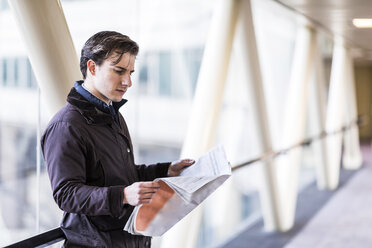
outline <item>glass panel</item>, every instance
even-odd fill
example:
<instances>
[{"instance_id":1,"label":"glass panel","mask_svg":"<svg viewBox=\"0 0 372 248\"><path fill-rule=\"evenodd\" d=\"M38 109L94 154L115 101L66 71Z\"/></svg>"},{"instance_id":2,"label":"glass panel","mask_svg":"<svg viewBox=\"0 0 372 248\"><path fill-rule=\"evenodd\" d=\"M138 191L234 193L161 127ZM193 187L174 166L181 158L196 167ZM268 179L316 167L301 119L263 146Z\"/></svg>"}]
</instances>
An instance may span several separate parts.
<instances>
[{"instance_id":1,"label":"glass panel","mask_svg":"<svg viewBox=\"0 0 372 248\"><path fill-rule=\"evenodd\" d=\"M18 81L20 73L25 73L24 68L18 67L17 58L26 56L22 40L17 32L14 20L8 8L4 8L6 1L1 1L2 10L0 13L0 41L2 45L0 55L0 59L2 62L2 74L0 78L0 85L7 87L1 87L0 94L0 209L0 247L26 238L36 233L35 205L36 193L35 189L36 147L36 119L37 113L36 96L35 92L29 92L23 87L15 89L15 82Z\"/></svg>"},{"instance_id":2,"label":"glass panel","mask_svg":"<svg viewBox=\"0 0 372 248\"><path fill-rule=\"evenodd\" d=\"M36 177L37 132L38 98L36 81L27 58L27 53L10 9L7 8L0 12L0 43L3 44L0 49L0 59L1 63L0 78L0 132L0 247L16 242L58 226L60 221L61 212L54 202L50 188L50 184L46 172L45 167L42 163L40 179ZM38 220L37 203L40 207L40 215ZM36 187L40 182L40 190ZM1 1L2 5L8 1Z\"/></svg>"},{"instance_id":3,"label":"glass panel","mask_svg":"<svg viewBox=\"0 0 372 248\"><path fill-rule=\"evenodd\" d=\"M37 108L35 98L36 95L32 93L22 93L22 101L16 101L19 91L9 88L0 90L1 105L0 108L0 139L1 143L0 148L0 196L1 200L0 205L0 231L1 235L0 242L1 246L27 237L36 233L36 222L35 218L36 200L35 182L36 154L36 126L32 114L36 114Z\"/></svg>"},{"instance_id":4,"label":"glass panel","mask_svg":"<svg viewBox=\"0 0 372 248\"><path fill-rule=\"evenodd\" d=\"M260 62L263 79L264 92L268 110L269 123L274 141L280 139L283 120L282 116L285 109L285 101L291 70L295 39L297 29L294 15L286 9L272 1L258 1L253 1L252 7ZM240 60L243 55L239 49L242 45L235 42L233 48L226 86L224 90L224 99L221 110L218 132L217 142L225 145L227 156L233 166L258 157L265 151L259 149L261 141L255 121L259 117L255 114L258 107L251 101L249 89L250 77L246 74L247 70ZM262 169L263 163L257 162L234 172L230 182L225 183L225 199L213 200L207 198L204 208L202 226L198 242L198 247L214 247L235 234L239 228L247 226L261 217L261 211L259 191L263 183ZM223 216L223 207L221 207L226 201L230 203L227 206L229 216ZM220 214L216 209L221 209Z\"/></svg>"},{"instance_id":5,"label":"glass panel","mask_svg":"<svg viewBox=\"0 0 372 248\"><path fill-rule=\"evenodd\" d=\"M253 3L254 13L253 11L254 22L256 27L257 41L260 61L262 66L262 71L264 87L265 97L267 105L270 128L272 131L272 138L274 142L274 149L281 145L276 143L280 141L283 128L283 115L286 108L286 102L282 99L287 99L288 87L289 85L295 41L297 30L295 15L291 11L272 1L261 1L255 0ZM283 27L278 30L278 26Z\"/></svg>"}]
</instances>

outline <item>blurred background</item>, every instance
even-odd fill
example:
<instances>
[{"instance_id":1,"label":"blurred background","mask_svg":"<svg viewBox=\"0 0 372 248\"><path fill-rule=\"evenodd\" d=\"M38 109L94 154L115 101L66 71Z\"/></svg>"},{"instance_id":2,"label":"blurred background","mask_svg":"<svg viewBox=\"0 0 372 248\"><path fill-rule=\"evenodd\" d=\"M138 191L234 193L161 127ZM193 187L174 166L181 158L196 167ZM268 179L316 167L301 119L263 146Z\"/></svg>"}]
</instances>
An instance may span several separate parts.
<instances>
[{"instance_id":1,"label":"blurred background","mask_svg":"<svg viewBox=\"0 0 372 248\"><path fill-rule=\"evenodd\" d=\"M140 51L136 61L136 70L133 76L133 86L124 97L130 101L120 110L127 121L133 140L136 164L146 164L179 159L189 123L193 121L190 117L200 69L213 15L218 5L218 0L136 0L60 0L61 4L78 56L85 41L94 33L104 30L114 30L128 35L140 45ZM7 0L0 0L0 246L4 246L59 226L62 214L53 200L47 173L38 145L38 140L50 117L44 101L40 96L40 90L28 57L25 42L17 25ZM283 113L288 96L292 64L294 58L295 44L300 25L298 14L275 1L267 0L252 0L252 11L262 75L262 84L265 95L268 121L273 141L272 150L282 149L281 136L284 128ZM224 144L230 164L236 165L260 156L261 152L254 113L255 106L251 104L247 79L241 76L245 69L241 66L239 45L235 41L233 45L214 144ZM232 197L239 203L232 214L237 221L228 228L220 228L227 225L213 210L214 201L206 200L195 247L216 247L239 230L262 217L259 189L262 185L261 174L262 162L257 162L236 171L228 182L235 190ZM356 60L355 69L358 104L358 113L366 122L359 134L362 141L369 141L371 136L370 120L371 66L370 61ZM320 29L317 36L324 75L324 90L328 93L331 72L334 38L331 33ZM313 148L307 145L302 152L298 181L299 191L316 180L315 157ZM315 134L311 121L307 120L305 138ZM154 247L160 246L160 241L154 239ZM37 164L41 167L38 173Z\"/></svg>"}]
</instances>

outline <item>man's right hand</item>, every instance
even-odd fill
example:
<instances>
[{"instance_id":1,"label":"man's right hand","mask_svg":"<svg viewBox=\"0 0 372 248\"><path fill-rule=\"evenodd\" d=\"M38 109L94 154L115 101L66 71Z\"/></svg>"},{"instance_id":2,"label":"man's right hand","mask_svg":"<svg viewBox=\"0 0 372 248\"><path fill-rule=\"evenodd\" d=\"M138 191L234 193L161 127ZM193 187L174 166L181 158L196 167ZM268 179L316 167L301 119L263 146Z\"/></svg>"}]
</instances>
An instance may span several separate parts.
<instances>
[{"instance_id":1,"label":"man's right hand","mask_svg":"<svg viewBox=\"0 0 372 248\"><path fill-rule=\"evenodd\" d=\"M124 188L124 198L123 203L125 204L129 204L133 206L136 206L142 204L149 203L154 195L160 187L159 183L155 182L136 182L129 186Z\"/></svg>"}]
</instances>

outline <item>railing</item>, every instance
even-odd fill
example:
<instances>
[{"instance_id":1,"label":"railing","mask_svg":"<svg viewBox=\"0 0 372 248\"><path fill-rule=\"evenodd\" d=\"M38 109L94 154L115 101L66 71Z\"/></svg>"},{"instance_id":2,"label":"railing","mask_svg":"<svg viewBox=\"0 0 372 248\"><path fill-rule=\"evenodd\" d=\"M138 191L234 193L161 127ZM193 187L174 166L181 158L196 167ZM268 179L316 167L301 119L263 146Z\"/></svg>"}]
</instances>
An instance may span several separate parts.
<instances>
[{"instance_id":1,"label":"railing","mask_svg":"<svg viewBox=\"0 0 372 248\"><path fill-rule=\"evenodd\" d=\"M344 126L338 130L331 132L323 131L317 135L304 140L287 148L276 151L268 152L263 154L256 158L232 167L233 171L250 165L256 162L261 161L281 155L287 153L291 150L303 146L309 146L313 142L335 134L342 133L355 126L359 126L363 125L360 118L357 120L352 122L348 125ZM45 247L56 243L65 239L65 235L59 227L55 229L51 230L32 237L14 244L4 247L5 248L18 248L41 247Z\"/></svg>"},{"instance_id":2,"label":"railing","mask_svg":"<svg viewBox=\"0 0 372 248\"><path fill-rule=\"evenodd\" d=\"M61 228L57 228L51 230L32 237L24 240L5 247L3 248L21 248L40 247L46 247L50 245L54 244L65 239L65 236Z\"/></svg>"},{"instance_id":3,"label":"railing","mask_svg":"<svg viewBox=\"0 0 372 248\"><path fill-rule=\"evenodd\" d=\"M256 162L265 160L269 158L274 157L288 153L290 150L303 146L308 146L313 142L324 138L328 136L334 135L339 133L343 133L347 130L350 129L355 126L360 126L364 125L359 117L358 120L352 122L348 125L343 126L343 127L338 130L331 132L322 131L321 133L312 137L305 139L302 141L287 148L276 151L267 152L261 155L256 158L232 167L232 171L234 171L241 168L252 164Z\"/></svg>"}]
</instances>

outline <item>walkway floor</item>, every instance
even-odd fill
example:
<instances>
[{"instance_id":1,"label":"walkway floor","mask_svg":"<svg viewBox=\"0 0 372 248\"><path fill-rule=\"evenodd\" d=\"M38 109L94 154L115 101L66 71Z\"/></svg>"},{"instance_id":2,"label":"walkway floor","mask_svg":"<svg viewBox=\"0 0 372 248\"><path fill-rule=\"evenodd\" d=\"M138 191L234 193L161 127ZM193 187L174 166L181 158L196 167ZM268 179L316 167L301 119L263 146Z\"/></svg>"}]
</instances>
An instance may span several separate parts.
<instances>
[{"instance_id":1,"label":"walkway floor","mask_svg":"<svg viewBox=\"0 0 372 248\"><path fill-rule=\"evenodd\" d=\"M275 248L279 247L292 248L348 248L352 247L363 248L372 247L372 150L367 146L363 146L362 150L364 162L362 168L357 171L350 171L342 170L340 174L340 187L335 191L321 191L317 190L315 183L306 188L300 193L298 201L295 226L291 231L284 233L268 233L263 231L263 224L262 220L242 232L238 236L222 246L228 248Z\"/></svg>"}]
</instances>

